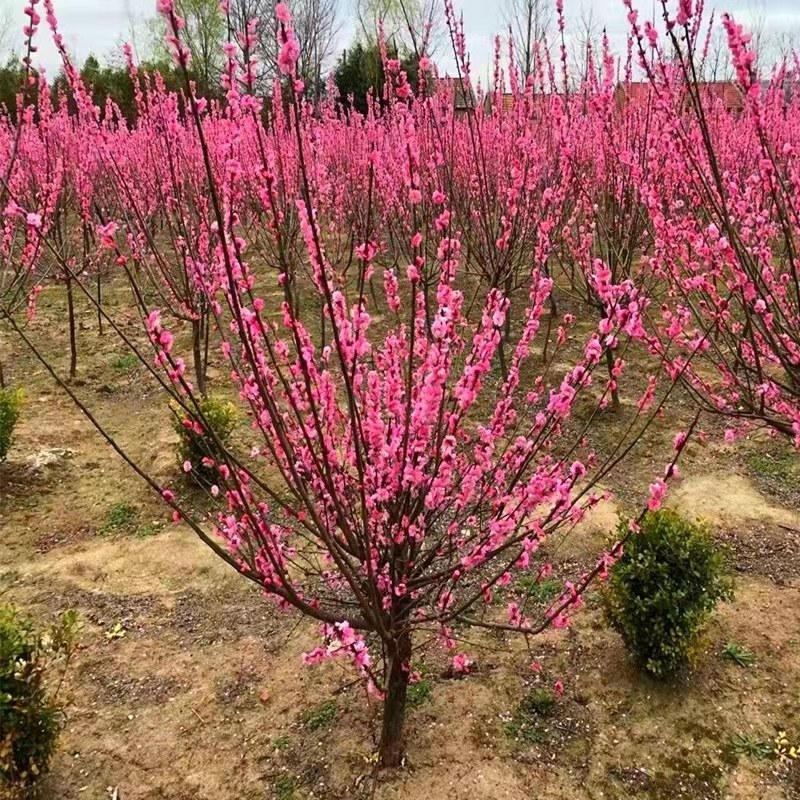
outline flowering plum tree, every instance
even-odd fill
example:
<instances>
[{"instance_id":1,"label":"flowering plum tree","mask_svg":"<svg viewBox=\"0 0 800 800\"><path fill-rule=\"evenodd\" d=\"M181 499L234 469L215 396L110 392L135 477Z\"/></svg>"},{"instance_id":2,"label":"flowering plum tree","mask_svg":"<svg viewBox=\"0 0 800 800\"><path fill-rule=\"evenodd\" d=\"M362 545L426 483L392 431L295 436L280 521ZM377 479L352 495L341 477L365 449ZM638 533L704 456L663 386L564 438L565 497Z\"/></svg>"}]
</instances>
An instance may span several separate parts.
<instances>
[{"instance_id":1,"label":"flowering plum tree","mask_svg":"<svg viewBox=\"0 0 800 800\"><path fill-rule=\"evenodd\" d=\"M652 149L646 173L644 194L653 228L654 247L647 266L669 286L668 295L650 331L649 346L675 372L680 371L690 392L708 412L734 417L743 426L762 423L800 444L800 282L797 241L800 224L800 159L796 103L787 102L796 83L785 64L776 69L773 79L763 86L754 69L755 55L741 26L725 15L724 24L738 81L742 110L732 112L696 78L710 41L702 38L702 11L689 0L682 0L674 17L663 3L671 57L666 58L656 30L649 23L642 29L633 10L629 14L641 61L652 85L659 144Z\"/></svg>"},{"instance_id":2,"label":"flowering plum tree","mask_svg":"<svg viewBox=\"0 0 800 800\"><path fill-rule=\"evenodd\" d=\"M406 693L419 650L435 642L453 653L453 671L469 671L470 659L457 646L462 627L476 626L529 635L567 624L591 580L606 573L623 543L598 556L594 567L564 578L563 592L543 611L531 601L531 586L555 570L548 542L555 533L567 535L604 495L603 482L662 408L682 370L658 364L613 444L596 454L591 435L625 365L613 353L646 334L648 300L628 273L616 279L601 256L581 265L600 313L582 327L571 314L554 320L552 264L575 193L574 181L560 182L552 159L540 167L541 145L527 127L536 117L532 90L524 89L516 117L456 119L437 97L415 96L399 63L386 57L384 101L364 116L306 104L297 68L299 50L287 5L277 4L278 67L284 77L267 104L252 92L254 67L248 47L226 46L225 104L207 103L192 84L182 21L172 0L158 0L171 53L185 80L181 96L170 95L157 80L139 98L139 114L132 128L110 107L103 116L63 47L51 0L44 0L47 18L63 58L76 114L61 106L55 113L77 131L98 179L90 206L94 221L94 260L111 259L127 279L154 357L148 355L102 307L98 313L144 362L191 429L214 440L214 513L188 493L161 484L135 463L70 386L61 384L109 442L213 551L285 609L296 610L321 624L321 645L304 656L309 665L336 658L351 662L371 694L383 700L380 760L390 767L402 760ZM191 320L204 309L210 339L251 419L251 440L243 450L219 440L203 413L201 373L187 371L176 308ZM94 296L44 224L29 233L33 264L43 246L91 300ZM570 117L600 107L566 95L543 107L568 141ZM648 507L658 509L690 430L676 437L673 461L651 487ZM59 380L47 358L9 308L5 319ZM448 5L451 35L464 68L463 34ZM485 258L495 265L476 292L472 278ZM503 166L483 161L489 151L508 154ZM514 290L516 324L512 337L506 323ZM610 352L613 375L596 374ZM501 369L500 346L506 338L509 351ZM527 575L526 590L514 588L518 576ZM8 204L20 201L10 180ZM668 378L656 397L658 374Z\"/></svg>"}]
</instances>

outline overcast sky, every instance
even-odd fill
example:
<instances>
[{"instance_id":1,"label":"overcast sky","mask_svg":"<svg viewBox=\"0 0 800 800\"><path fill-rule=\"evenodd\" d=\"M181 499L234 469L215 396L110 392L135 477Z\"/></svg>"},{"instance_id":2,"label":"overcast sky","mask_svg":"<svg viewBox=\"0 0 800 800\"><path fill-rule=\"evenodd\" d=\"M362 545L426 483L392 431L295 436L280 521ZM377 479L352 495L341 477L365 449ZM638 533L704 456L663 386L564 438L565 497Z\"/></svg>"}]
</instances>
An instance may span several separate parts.
<instances>
[{"instance_id":1,"label":"overcast sky","mask_svg":"<svg viewBox=\"0 0 800 800\"><path fill-rule=\"evenodd\" d=\"M142 30L142 23L155 12L155 0L54 0L63 35L77 62L81 64L90 52L101 58L107 56L124 41L130 41L140 49L146 47L146 36ZM504 0L454 0L456 8L463 11L469 48L472 55L474 77L485 77L490 69L493 36L504 29ZM782 33L793 35L800 45L800 0L716 0L719 11L729 11L746 26L761 20L766 35L773 38ZM569 20L575 21L591 12L596 30L607 29L613 45L618 52L624 50L627 29L623 0L565 0L565 8ZM42 23L38 59L52 77L57 71L59 64L46 24ZM0 6L13 21L12 41L21 42L25 0L0 0ZM341 0L343 25L339 50L345 46L353 34L354 26L351 20L351 0ZM637 0L642 14L651 15L653 6L652 0ZM441 60L445 69L452 60L443 56Z\"/></svg>"}]
</instances>

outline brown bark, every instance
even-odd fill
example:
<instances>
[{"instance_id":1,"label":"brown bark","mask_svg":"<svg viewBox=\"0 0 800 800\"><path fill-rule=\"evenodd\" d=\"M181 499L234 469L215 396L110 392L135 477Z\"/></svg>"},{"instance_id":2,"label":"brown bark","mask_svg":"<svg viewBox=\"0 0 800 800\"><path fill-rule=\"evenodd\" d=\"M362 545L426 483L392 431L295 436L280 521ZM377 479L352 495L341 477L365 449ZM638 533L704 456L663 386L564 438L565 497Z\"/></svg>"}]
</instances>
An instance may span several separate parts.
<instances>
[{"instance_id":1,"label":"brown bark","mask_svg":"<svg viewBox=\"0 0 800 800\"><path fill-rule=\"evenodd\" d=\"M200 319L192 320L193 355L194 365L197 384L196 387L199 393L204 397L206 396L206 364L203 355L203 326Z\"/></svg>"},{"instance_id":2,"label":"brown bark","mask_svg":"<svg viewBox=\"0 0 800 800\"><path fill-rule=\"evenodd\" d=\"M76 327L74 297L72 283L72 279L70 273L66 272L65 277L67 297L69 334L70 356L70 360L69 375L70 379L75 379L77 370L77 354Z\"/></svg>"},{"instance_id":3,"label":"brown bark","mask_svg":"<svg viewBox=\"0 0 800 800\"><path fill-rule=\"evenodd\" d=\"M380 752L381 764L385 767L396 767L400 765L404 754L404 727L412 645L410 630L406 624L398 632L393 650L389 652L388 658Z\"/></svg>"},{"instance_id":4,"label":"brown bark","mask_svg":"<svg viewBox=\"0 0 800 800\"><path fill-rule=\"evenodd\" d=\"M616 382L616 380L613 376L613 370L615 362L614 356L611 349L607 348L605 353L606 357L606 361L609 377L610 380ZM617 388L612 388L611 393L612 403L612 407L614 411L618 410L620 406L619 394Z\"/></svg>"}]
</instances>

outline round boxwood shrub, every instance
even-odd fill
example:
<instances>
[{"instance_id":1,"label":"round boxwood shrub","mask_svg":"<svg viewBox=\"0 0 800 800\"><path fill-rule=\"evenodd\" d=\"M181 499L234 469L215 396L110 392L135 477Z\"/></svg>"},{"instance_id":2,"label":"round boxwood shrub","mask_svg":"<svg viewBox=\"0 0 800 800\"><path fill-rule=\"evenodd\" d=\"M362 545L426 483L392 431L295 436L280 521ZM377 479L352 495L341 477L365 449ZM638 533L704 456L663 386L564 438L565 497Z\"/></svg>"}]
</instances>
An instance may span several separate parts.
<instances>
[{"instance_id":1,"label":"round boxwood shrub","mask_svg":"<svg viewBox=\"0 0 800 800\"><path fill-rule=\"evenodd\" d=\"M13 432L18 420L23 398L22 390L0 389L0 463L5 461L12 442Z\"/></svg>"},{"instance_id":2,"label":"round boxwood shrub","mask_svg":"<svg viewBox=\"0 0 800 800\"><path fill-rule=\"evenodd\" d=\"M216 467L211 465L209 461L218 464L224 455L222 446L227 444L236 426L238 417L237 408L232 402L216 397L210 396L200 401L199 407L202 416L185 416L185 412L177 406L172 407L175 417L175 429L179 435L178 458L180 465L191 464L190 476L202 486L208 487L217 482L219 475Z\"/></svg>"},{"instance_id":3,"label":"round boxwood shrub","mask_svg":"<svg viewBox=\"0 0 800 800\"><path fill-rule=\"evenodd\" d=\"M47 769L64 721L63 705L58 701L58 690L74 649L79 625L75 612L65 612L57 623L44 630L38 630L31 619L10 605L0 605L0 798L24 798Z\"/></svg>"},{"instance_id":4,"label":"round boxwood shrub","mask_svg":"<svg viewBox=\"0 0 800 800\"><path fill-rule=\"evenodd\" d=\"M612 625L622 636L629 650L644 670L655 677L662 678L675 674L690 662L709 616L719 601L732 598L732 583L725 573L724 555L715 545L708 527L688 520L670 509L646 514L639 532L632 534L625 544L623 555L613 567L605 594L607 614ZM628 535L627 523L621 523L621 535Z\"/></svg>"}]
</instances>

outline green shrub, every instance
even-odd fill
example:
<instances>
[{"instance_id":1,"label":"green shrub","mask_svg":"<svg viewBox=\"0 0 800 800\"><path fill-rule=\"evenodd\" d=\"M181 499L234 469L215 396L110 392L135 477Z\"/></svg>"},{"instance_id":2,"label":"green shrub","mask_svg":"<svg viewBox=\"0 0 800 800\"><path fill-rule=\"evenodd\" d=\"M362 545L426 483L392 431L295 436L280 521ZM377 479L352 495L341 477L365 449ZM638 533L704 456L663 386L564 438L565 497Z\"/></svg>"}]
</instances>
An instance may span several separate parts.
<instances>
[{"instance_id":1,"label":"green shrub","mask_svg":"<svg viewBox=\"0 0 800 800\"><path fill-rule=\"evenodd\" d=\"M222 459L222 449L213 436L209 432L209 428L213 431L219 443L223 445L227 443L236 425L238 416L236 407L232 402L214 397L207 397L200 402L200 410L207 426L203 424L200 417L183 417L183 411L175 408L175 429L179 435L178 456L181 465L189 462L192 468L190 475L203 486L209 486L217 482L218 473L215 467L204 465L202 460L207 458L217 463ZM195 425L203 429L203 433L196 430Z\"/></svg>"},{"instance_id":2,"label":"green shrub","mask_svg":"<svg viewBox=\"0 0 800 800\"><path fill-rule=\"evenodd\" d=\"M74 649L79 625L75 611L64 612L58 623L43 631L37 630L32 620L9 605L0 605L0 798L23 798L46 771L64 721L63 706L58 703L58 689Z\"/></svg>"},{"instance_id":3,"label":"green shrub","mask_svg":"<svg viewBox=\"0 0 800 800\"><path fill-rule=\"evenodd\" d=\"M608 618L644 670L656 677L665 677L675 673L690 662L705 623L718 602L732 597L732 584L725 574L723 553L716 549L708 527L690 522L672 511L663 510L646 515L640 532L631 536L626 543L623 556L613 567L605 595ZM628 533L624 522L620 533Z\"/></svg>"},{"instance_id":4,"label":"green shrub","mask_svg":"<svg viewBox=\"0 0 800 800\"><path fill-rule=\"evenodd\" d=\"M0 389L0 463L5 461L12 442L13 432L19 417L23 398L23 394L21 390Z\"/></svg>"}]
</instances>

